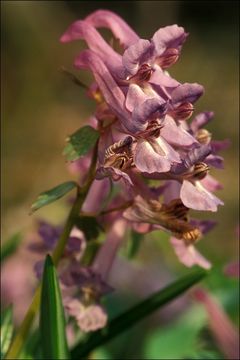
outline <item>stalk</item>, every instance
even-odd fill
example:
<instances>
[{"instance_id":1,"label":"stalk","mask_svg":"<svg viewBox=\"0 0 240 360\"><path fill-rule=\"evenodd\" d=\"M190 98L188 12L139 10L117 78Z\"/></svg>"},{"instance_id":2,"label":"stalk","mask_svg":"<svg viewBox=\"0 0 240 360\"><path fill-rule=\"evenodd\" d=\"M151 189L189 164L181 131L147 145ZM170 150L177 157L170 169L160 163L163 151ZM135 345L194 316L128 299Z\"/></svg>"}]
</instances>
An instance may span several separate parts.
<instances>
[{"instance_id":1,"label":"stalk","mask_svg":"<svg viewBox=\"0 0 240 360\"><path fill-rule=\"evenodd\" d=\"M95 172L97 157L97 151L98 143L97 143L94 150L91 164L87 178L85 184L81 189L78 186L76 199L72 207L65 224L64 229L54 250L52 256L53 261L56 267L60 260L65 248L68 239L75 222L75 218L78 216L86 197L91 186L95 176ZM7 353L5 359L17 359L18 356L22 348L30 330L35 317L39 310L41 291L41 282L35 291L32 302L26 314L24 319L11 343L11 344Z\"/></svg>"}]
</instances>

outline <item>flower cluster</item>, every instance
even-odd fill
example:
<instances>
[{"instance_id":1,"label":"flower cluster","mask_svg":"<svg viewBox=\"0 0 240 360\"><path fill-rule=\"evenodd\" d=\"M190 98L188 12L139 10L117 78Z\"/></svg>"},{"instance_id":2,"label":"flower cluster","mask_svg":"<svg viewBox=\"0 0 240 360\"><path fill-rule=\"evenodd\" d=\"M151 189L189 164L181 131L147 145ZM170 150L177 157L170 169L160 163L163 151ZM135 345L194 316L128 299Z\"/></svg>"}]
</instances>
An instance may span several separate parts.
<instances>
[{"instance_id":1,"label":"flower cluster","mask_svg":"<svg viewBox=\"0 0 240 360\"><path fill-rule=\"evenodd\" d=\"M170 241L179 260L189 268L196 264L207 269L212 265L195 249L196 242L216 224L210 220L205 221L189 218L189 209L201 211L217 211L218 206L224 203L212 193L222 187L209 173L210 167L223 168L223 158L217 154L229 144L225 141L214 141L211 134L205 127L213 117L213 112L203 112L193 117L194 103L200 98L204 91L203 87L196 83L181 83L171 77L167 70L179 59L182 47L188 35L183 28L176 25L164 27L155 32L150 40L141 39L118 15L106 10L97 10L82 20L74 22L60 38L63 43L83 39L89 48L80 52L75 59L74 64L77 69L87 69L91 71L95 80L88 88L87 95L96 100L96 111L88 123L99 132L97 167L95 178L82 208L83 212L93 214L107 232L106 240L97 253L91 266L83 267L75 257L72 264L61 276L62 285L67 294L65 304L70 315L75 316L81 329L85 331L95 330L106 325L106 314L100 303L100 297L110 291L111 287L105 282L128 227L140 233L146 233L156 230L163 230L171 235ZM88 155L75 163L74 170L79 170L82 178L89 165ZM109 28L115 40L110 44L101 35L97 28ZM119 191L113 196L108 196L113 183Z\"/></svg>"}]
</instances>

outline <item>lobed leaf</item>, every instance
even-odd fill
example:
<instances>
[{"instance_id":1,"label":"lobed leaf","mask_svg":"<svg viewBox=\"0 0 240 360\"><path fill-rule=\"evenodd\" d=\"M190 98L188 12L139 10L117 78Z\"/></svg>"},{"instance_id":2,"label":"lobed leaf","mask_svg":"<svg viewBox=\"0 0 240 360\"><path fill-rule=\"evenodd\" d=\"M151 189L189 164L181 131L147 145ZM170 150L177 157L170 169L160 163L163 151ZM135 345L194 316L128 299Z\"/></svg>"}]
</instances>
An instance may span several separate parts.
<instances>
[{"instance_id":1,"label":"lobed leaf","mask_svg":"<svg viewBox=\"0 0 240 360\"><path fill-rule=\"evenodd\" d=\"M40 311L40 335L43 357L45 359L70 359L65 332L65 325L66 327L64 312L62 304L61 295L57 277L55 268L51 258L48 254L45 261L43 276Z\"/></svg>"},{"instance_id":2,"label":"lobed leaf","mask_svg":"<svg viewBox=\"0 0 240 360\"><path fill-rule=\"evenodd\" d=\"M197 269L189 274L181 278L163 289L155 293L147 299L143 301L117 317L110 322L107 327L92 334L85 343L78 343L72 351L72 359L77 359L82 358L99 346L104 344L111 339L125 331L145 317L174 299L180 295L203 278L208 272L202 269Z\"/></svg>"},{"instance_id":3,"label":"lobed leaf","mask_svg":"<svg viewBox=\"0 0 240 360\"><path fill-rule=\"evenodd\" d=\"M73 188L78 186L76 182L72 181L68 181L61 184L47 191L40 193L36 201L32 204L31 209L31 213L41 208L42 207L47 205L59 199L65 195L73 189Z\"/></svg>"},{"instance_id":4,"label":"lobed leaf","mask_svg":"<svg viewBox=\"0 0 240 360\"><path fill-rule=\"evenodd\" d=\"M96 130L92 127L88 125L86 125L78 130L67 138L67 144L65 147L63 151L63 155L65 155L67 160L71 161L75 161L76 160L82 156L86 155L94 146L99 138L99 134L97 130Z\"/></svg>"}]
</instances>

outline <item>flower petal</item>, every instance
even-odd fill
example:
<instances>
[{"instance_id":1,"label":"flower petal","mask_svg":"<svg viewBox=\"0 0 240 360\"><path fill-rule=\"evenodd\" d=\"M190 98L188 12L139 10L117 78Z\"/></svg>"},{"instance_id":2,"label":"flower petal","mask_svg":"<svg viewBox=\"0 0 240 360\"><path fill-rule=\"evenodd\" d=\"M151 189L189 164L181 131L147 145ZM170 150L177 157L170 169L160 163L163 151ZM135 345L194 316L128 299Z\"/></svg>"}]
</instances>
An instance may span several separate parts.
<instances>
[{"instance_id":1,"label":"flower petal","mask_svg":"<svg viewBox=\"0 0 240 360\"><path fill-rule=\"evenodd\" d=\"M161 135L168 143L179 146L190 146L197 143L196 139L185 130L184 129L181 124L177 125L173 118L168 115L166 115L163 122L163 127L161 130Z\"/></svg>"},{"instance_id":2,"label":"flower petal","mask_svg":"<svg viewBox=\"0 0 240 360\"><path fill-rule=\"evenodd\" d=\"M134 108L132 114L132 121L130 125L128 127L129 129L133 134L137 132L142 131L146 129L148 124L149 118L157 112L158 117L162 117L166 110L167 105L165 101L159 97L152 97L154 98L149 98L145 101Z\"/></svg>"},{"instance_id":3,"label":"flower petal","mask_svg":"<svg viewBox=\"0 0 240 360\"><path fill-rule=\"evenodd\" d=\"M82 331L86 332L95 331L103 328L106 326L108 317L107 318L107 314L101 305L90 305L80 312L76 317L76 318L78 325Z\"/></svg>"},{"instance_id":4,"label":"flower petal","mask_svg":"<svg viewBox=\"0 0 240 360\"><path fill-rule=\"evenodd\" d=\"M214 116L214 112L210 112L210 111L208 112L203 112L198 114L192 121L190 125L191 130L195 133L200 129L206 125L213 117Z\"/></svg>"},{"instance_id":5,"label":"flower petal","mask_svg":"<svg viewBox=\"0 0 240 360\"><path fill-rule=\"evenodd\" d=\"M153 72L149 81L149 83L159 86L159 85L169 88L175 88L181 84L166 73L168 72L166 72L156 68Z\"/></svg>"},{"instance_id":6,"label":"flower petal","mask_svg":"<svg viewBox=\"0 0 240 360\"><path fill-rule=\"evenodd\" d=\"M89 191L82 208L82 211L87 212L98 212L101 208L103 201L107 196L109 192L110 188L109 180L108 179L105 179L101 180L94 180Z\"/></svg>"},{"instance_id":7,"label":"flower petal","mask_svg":"<svg viewBox=\"0 0 240 360\"><path fill-rule=\"evenodd\" d=\"M141 87L136 84L130 84L130 86L129 86L126 98L126 102L125 105L127 109L131 112L137 107L141 104L146 100L149 99L149 96L143 91Z\"/></svg>"},{"instance_id":8,"label":"flower petal","mask_svg":"<svg viewBox=\"0 0 240 360\"><path fill-rule=\"evenodd\" d=\"M206 259L197 251L193 245L191 245L187 246L183 241L173 237L171 237L170 241L179 260L182 263L186 266L189 267L196 265L200 266L205 269L209 269L212 267L211 266L210 262Z\"/></svg>"},{"instance_id":9,"label":"flower petal","mask_svg":"<svg viewBox=\"0 0 240 360\"><path fill-rule=\"evenodd\" d=\"M187 83L180 85L174 90L173 91L171 95L172 99L172 103L175 105L180 103L187 102L193 103L203 94L204 90L203 86L196 83L191 84Z\"/></svg>"},{"instance_id":10,"label":"flower petal","mask_svg":"<svg viewBox=\"0 0 240 360\"><path fill-rule=\"evenodd\" d=\"M213 153L216 153L223 150L227 149L231 145L231 141L228 139L224 139L226 140L215 141L217 140L211 141L211 145Z\"/></svg>"},{"instance_id":11,"label":"flower petal","mask_svg":"<svg viewBox=\"0 0 240 360\"><path fill-rule=\"evenodd\" d=\"M208 145L203 145L194 149L190 150L180 164L174 164L171 169L171 173L178 175L183 173L190 169L190 168L198 162L204 161L211 151L211 146L207 144Z\"/></svg>"},{"instance_id":12,"label":"flower petal","mask_svg":"<svg viewBox=\"0 0 240 360\"><path fill-rule=\"evenodd\" d=\"M223 202L211 193L204 188L199 181L196 181L195 185L193 185L190 181L184 180L181 188L180 195L182 201L185 206L192 209L196 210L213 211L213 212L217 211L217 206L219 205L223 205Z\"/></svg>"},{"instance_id":13,"label":"flower petal","mask_svg":"<svg viewBox=\"0 0 240 360\"><path fill-rule=\"evenodd\" d=\"M180 50L188 34L184 31L184 28L180 27L179 26L175 24L176 25L167 26L163 28L161 28L156 32L155 33L152 38L152 41L155 47L155 52L157 56L158 56L162 55L165 51L166 49L171 48L175 48Z\"/></svg>"},{"instance_id":14,"label":"flower petal","mask_svg":"<svg viewBox=\"0 0 240 360\"><path fill-rule=\"evenodd\" d=\"M133 44L139 40L139 37L125 21L116 14L115 13L108 10L98 10L89 15L85 19L88 23L95 27L100 27L109 28L115 36L118 40L119 39L121 44L125 47L129 46Z\"/></svg>"},{"instance_id":15,"label":"flower petal","mask_svg":"<svg viewBox=\"0 0 240 360\"><path fill-rule=\"evenodd\" d=\"M123 78L124 76L124 69L122 65L122 60L121 55L114 51L112 47L108 44L95 28L85 21L80 20L73 23L63 35L59 40L64 43L74 40L81 39L85 40L89 48L96 53L114 74L118 77Z\"/></svg>"},{"instance_id":16,"label":"flower petal","mask_svg":"<svg viewBox=\"0 0 240 360\"><path fill-rule=\"evenodd\" d=\"M223 165L224 159L223 157L211 154L205 159L205 163L209 165L219 169L223 169L224 167L224 163Z\"/></svg>"},{"instance_id":17,"label":"flower petal","mask_svg":"<svg viewBox=\"0 0 240 360\"><path fill-rule=\"evenodd\" d=\"M208 174L207 174L204 179L201 180L201 184L209 191L212 192L223 189L223 187L215 178Z\"/></svg>"},{"instance_id":18,"label":"flower petal","mask_svg":"<svg viewBox=\"0 0 240 360\"><path fill-rule=\"evenodd\" d=\"M122 58L122 62L127 71L132 75L136 74L140 66L144 63L148 63L150 58L152 57L153 49L154 49L152 44L151 44L149 40L141 39L136 43L127 48L124 53Z\"/></svg>"},{"instance_id":19,"label":"flower petal","mask_svg":"<svg viewBox=\"0 0 240 360\"><path fill-rule=\"evenodd\" d=\"M112 181L117 181L122 180L125 186L128 188L133 185L132 181L128 174L127 174L119 169L112 167L106 167L102 166L98 168L96 174L96 179L100 180L106 177L110 177L114 180Z\"/></svg>"},{"instance_id":20,"label":"flower petal","mask_svg":"<svg viewBox=\"0 0 240 360\"><path fill-rule=\"evenodd\" d=\"M136 167L142 172L150 173L159 172L166 172L170 170L172 162L176 162L181 160L178 154L163 138L159 137L158 139L154 139L154 143L151 143L145 140L140 140L137 144L135 151L134 160Z\"/></svg>"},{"instance_id":21,"label":"flower petal","mask_svg":"<svg viewBox=\"0 0 240 360\"><path fill-rule=\"evenodd\" d=\"M130 115L125 108L125 97L122 91L113 78L108 69L103 62L95 53L90 50L83 50L78 56L75 60L75 66L78 68L88 68L92 71L98 85L106 101L109 106L123 122L125 127L129 124L129 117Z\"/></svg>"}]
</instances>

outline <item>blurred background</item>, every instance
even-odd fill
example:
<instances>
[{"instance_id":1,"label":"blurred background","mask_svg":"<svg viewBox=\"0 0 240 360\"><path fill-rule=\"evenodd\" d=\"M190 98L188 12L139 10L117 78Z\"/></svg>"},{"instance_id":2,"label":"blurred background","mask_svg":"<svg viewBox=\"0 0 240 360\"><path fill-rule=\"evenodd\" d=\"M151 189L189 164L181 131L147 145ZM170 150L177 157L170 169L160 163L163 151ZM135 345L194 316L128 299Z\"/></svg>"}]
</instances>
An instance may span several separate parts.
<instances>
[{"instance_id":1,"label":"blurred background","mask_svg":"<svg viewBox=\"0 0 240 360\"><path fill-rule=\"evenodd\" d=\"M205 95L197 102L196 111L213 110L216 118L207 126L216 140L231 139L231 146L222 154L225 159L225 169L211 172L223 185L224 189L217 194L226 204L216 213L205 213L204 218L217 220L220 224L199 243L199 248L209 260L220 268L237 257L238 251L237 231L239 214L238 165L238 143L239 55L238 1L232 1L2 1L1 43L2 129L2 236L3 242L17 231L27 232L32 228L36 215L28 217L29 207L39 193L71 178L62 153L66 137L82 125L94 109L94 103L58 69L63 66L74 72L72 65L74 57L85 45L81 40L68 44L60 44L59 38L73 21L83 18L91 12L100 8L112 10L124 18L142 38L150 38L158 28L175 23L185 28L190 34L183 48L181 58L170 70L171 75L181 82L197 82L205 86ZM184 269L177 261L165 237L160 242L158 236L151 235L149 241L145 241L136 261L154 269L151 276L155 279L162 264L174 274L181 273ZM60 201L39 211L40 216L56 223L65 218L66 212ZM86 83L90 83L89 73L79 72L79 77ZM214 282L213 288L219 288ZM236 321L236 314L231 317Z\"/></svg>"}]
</instances>

